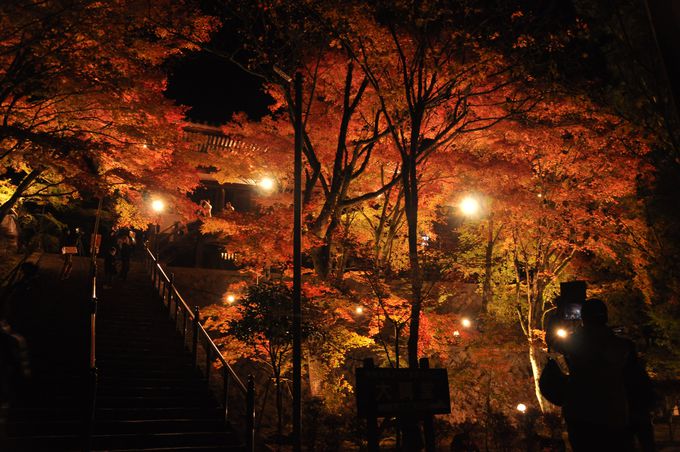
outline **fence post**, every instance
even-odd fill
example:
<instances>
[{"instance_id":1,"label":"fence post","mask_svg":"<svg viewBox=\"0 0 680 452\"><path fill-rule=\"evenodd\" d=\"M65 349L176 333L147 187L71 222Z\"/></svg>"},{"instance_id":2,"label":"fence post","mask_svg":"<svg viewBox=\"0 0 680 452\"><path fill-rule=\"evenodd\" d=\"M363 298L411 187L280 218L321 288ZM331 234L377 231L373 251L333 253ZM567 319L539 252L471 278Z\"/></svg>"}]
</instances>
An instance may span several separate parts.
<instances>
[{"instance_id":1,"label":"fence post","mask_svg":"<svg viewBox=\"0 0 680 452\"><path fill-rule=\"evenodd\" d=\"M223 364L222 371L223 369L223 380L224 402L224 416L225 424L228 424L229 400L229 394L230 378L229 371L226 365L227 364Z\"/></svg>"},{"instance_id":2,"label":"fence post","mask_svg":"<svg viewBox=\"0 0 680 452\"><path fill-rule=\"evenodd\" d=\"M377 415L372 407L368 414L367 419L367 444L369 452L379 452L379 447L378 428ZM367 369L373 369L375 366L374 362L372 358L365 358L363 361L363 367Z\"/></svg>"},{"instance_id":3,"label":"fence post","mask_svg":"<svg viewBox=\"0 0 680 452\"><path fill-rule=\"evenodd\" d=\"M206 379L209 385L210 380L211 364L211 357L212 349L206 339L206 345L205 343L206 351Z\"/></svg>"},{"instance_id":4,"label":"fence post","mask_svg":"<svg viewBox=\"0 0 680 452\"><path fill-rule=\"evenodd\" d=\"M246 412L246 452L255 452L255 428L254 430L255 422L255 387L254 378L251 373L248 377L247 387L246 402L247 407Z\"/></svg>"},{"instance_id":5,"label":"fence post","mask_svg":"<svg viewBox=\"0 0 680 452\"><path fill-rule=\"evenodd\" d=\"M188 347L187 340L186 341L187 327L187 320L188 310L184 309L182 310L183 314L182 332L183 342L184 347Z\"/></svg>"},{"instance_id":6,"label":"fence post","mask_svg":"<svg viewBox=\"0 0 680 452\"><path fill-rule=\"evenodd\" d=\"M169 289L167 307L171 318L172 316L172 311L171 309L172 301L174 297L174 273L170 273L170 282Z\"/></svg>"},{"instance_id":7,"label":"fence post","mask_svg":"<svg viewBox=\"0 0 680 452\"><path fill-rule=\"evenodd\" d=\"M198 367L197 355L198 347L197 348L198 342L198 338L199 316L200 312L199 311L199 307L195 305L194 310L193 333L192 350L192 354L195 367Z\"/></svg>"},{"instance_id":8,"label":"fence post","mask_svg":"<svg viewBox=\"0 0 680 452\"><path fill-rule=\"evenodd\" d=\"M431 413L427 415L425 415L423 424L424 430L425 444L425 448L426 452L434 452L436 447L435 446L434 419L434 417ZM421 358L418 366L422 369L429 369L429 358Z\"/></svg>"}]
</instances>

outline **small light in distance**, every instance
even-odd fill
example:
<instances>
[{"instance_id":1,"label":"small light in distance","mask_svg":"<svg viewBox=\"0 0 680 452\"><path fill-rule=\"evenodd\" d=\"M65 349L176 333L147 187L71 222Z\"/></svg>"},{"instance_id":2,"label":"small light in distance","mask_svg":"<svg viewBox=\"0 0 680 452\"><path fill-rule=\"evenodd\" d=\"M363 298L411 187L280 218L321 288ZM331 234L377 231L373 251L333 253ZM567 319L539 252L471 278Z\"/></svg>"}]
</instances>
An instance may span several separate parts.
<instances>
[{"instance_id":1,"label":"small light in distance","mask_svg":"<svg viewBox=\"0 0 680 452\"><path fill-rule=\"evenodd\" d=\"M519 412L524 413L527 411L527 406L523 403L519 403L516 408Z\"/></svg>"},{"instance_id":2,"label":"small light in distance","mask_svg":"<svg viewBox=\"0 0 680 452\"><path fill-rule=\"evenodd\" d=\"M460 336L460 332L457 330L456 329L453 333L454 338L455 337L459 337Z\"/></svg>"},{"instance_id":3,"label":"small light in distance","mask_svg":"<svg viewBox=\"0 0 680 452\"><path fill-rule=\"evenodd\" d=\"M556 330L556 334L558 337L563 339L567 337L568 336L568 332L566 329L560 328Z\"/></svg>"},{"instance_id":4,"label":"small light in distance","mask_svg":"<svg viewBox=\"0 0 680 452\"><path fill-rule=\"evenodd\" d=\"M159 199L156 199L152 201L152 208L155 212L159 213L163 211L165 207L165 205L163 201Z\"/></svg>"},{"instance_id":5,"label":"small light in distance","mask_svg":"<svg viewBox=\"0 0 680 452\"><path fill-rule=\"evenodd\" d=\"M357 306L355 309L355 313L359 315L363 314L364 312L364 308L361 306Z\"/></svg>"},{"instance_id":6,"label":"small light in distance","mask_svg":"<svg viewBox=\"0 0 680 452\"><path fill-rule=\"evenodd\" d=\"M469 328L472 324L471 320L468 318L463 318L461 321L462 326L466 328Z\"/></svg>"},{"instance_id":7,"label":"small light in distance","mask_svg":"<svg viewBox=\"0 0 680 452\"><path fill-rule=\"evenodd\" d=\"M480 209L480 205L478 200L471 196L467 196L461 201L459 206L463 214L467 216L472 216L477 214Z\"/></svg>"},{"instance_id":8,"label":"small light in distance","mask_svg":"<svg viewBox=\"0 0 680 452\"><path fill-rule=\"evenodd\" d=\"M260 180L258 184L262 189L266 191L270 191L274 189L275 185L275 183L274 179L267 177L265 177Z\"/></svg>"},{"instance_id":9,"label":"small light in distance","mask_svg":"<svg viewBox=\"0 0 680 452\"><path fill-rule=\"evenodd\" d=\"M229 294L226 298L227 303L232 304L236 301L236 297L232 294Z\"/></svg>"}]
</instances>

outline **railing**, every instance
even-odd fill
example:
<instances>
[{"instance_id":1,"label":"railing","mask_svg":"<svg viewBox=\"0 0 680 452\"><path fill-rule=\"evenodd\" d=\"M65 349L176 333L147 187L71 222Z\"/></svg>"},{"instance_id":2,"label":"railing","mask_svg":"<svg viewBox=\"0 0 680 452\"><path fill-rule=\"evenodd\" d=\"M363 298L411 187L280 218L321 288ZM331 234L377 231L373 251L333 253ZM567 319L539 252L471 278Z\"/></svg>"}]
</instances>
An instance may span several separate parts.
<instances>
[{"instance_id":1,"label":"railing","mask_svg":"<svg viewBox=\"0 0 680 452\"><path fill-rule=\"evenodd\" d=\"M244 384L223 356L200 322L200 313L197 305L192 311L180 294L174 284L174 274L168 276L151 251L145 246L145 264L150 274L153 286L167 309L170 318L174 323L176 328L182 336L184 344L191 350L194 366L200 370L200 361L205 363L204 374L209 385L211 380L212 364L215 359L221 363L221 392L225 423L229 423L229 416L230 412L229 401L230 388L233 382L239 392L245 398L245 442L247 451L254 452L255 442L255 402L254 379L253 375L248 376L247 384Z\"/></svg>"}]
</instances>

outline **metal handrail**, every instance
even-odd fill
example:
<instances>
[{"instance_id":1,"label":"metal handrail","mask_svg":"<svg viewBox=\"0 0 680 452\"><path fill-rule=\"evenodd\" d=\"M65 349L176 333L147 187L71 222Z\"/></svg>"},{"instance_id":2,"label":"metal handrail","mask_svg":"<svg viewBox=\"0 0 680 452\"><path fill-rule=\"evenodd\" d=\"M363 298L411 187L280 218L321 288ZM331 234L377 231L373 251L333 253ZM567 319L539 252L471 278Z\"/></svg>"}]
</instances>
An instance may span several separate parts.
<instances>
[{"instance_id":1,"label":"metal handrail","mask_svg":"<svg viewBox=\"0 0 680 452\"><path fill-rule=\"evenodd\" d=\"M245 385L221 353L219 349L200 322L199 308L195 306L193 312L174 284L174 275L168 275L149 248L145 244L146 256L145 261L151 264L149 269L151 273L152 284L161 297L163 303L168 309L169 315L174 321L176 326L181 314L182 320L181 332L186 345L187 327L187 319L193 324L193 337L191 343L194 366L200 368L198 361L198 342L203 341L206 357L206 379L210 382L210 373L213 359L217 359L222 364L223 380L223 398L225 413L225 422L228 422L229 406L229 393L230 381L235 382L237 387L246 400L246 450L254 452L254 422L255 418L254 399L254 377L250 374ZM174 317L171 307L174 299Z\"/></svg>"}]
</instances>

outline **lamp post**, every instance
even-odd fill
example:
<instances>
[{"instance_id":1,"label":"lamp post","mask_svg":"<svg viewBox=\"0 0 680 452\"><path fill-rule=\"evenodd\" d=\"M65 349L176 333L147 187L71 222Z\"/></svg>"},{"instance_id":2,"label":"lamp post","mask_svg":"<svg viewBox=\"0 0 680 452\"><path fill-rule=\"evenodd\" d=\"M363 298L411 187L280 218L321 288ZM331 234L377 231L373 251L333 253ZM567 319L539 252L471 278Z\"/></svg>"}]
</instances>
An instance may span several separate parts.
<instances>
[{"instance_id":1,"label":"lamp post","mask_svg":"<svg viewBox=\"0 0 680 452\"><path fill-rule=\"evenodd\" d=\"M485 269L482 294L482 308L485 312L492 295L491 278L493 250L498 234L494 232L494 223L493 212L490 205L490 200L486 199L482 201L476 196L468 195L461 200L459 207L462 214L466 217L470 217L475 218L481 216L486 216L488 224L487 233L487 238L485 248Z\"/></svg>"},{"instance_id":2,"label":"lamp post","mask_svg":"<svg viewBox=\"0 0 680 452\"><path fill-rule=\"evenodd\" d=\"M157 214L155 227L154 234L154 254L158 260L159 246L159 241L158 237L160 232L160 220L161 214L165 208L165 203L160 199L153 199L151 206L153 211Z\"/></svg>"},{"instance_id":3,"label":"lamp post","mask_svg":"<svg viewBox=\"0 0 680 452\"><path fill-rule=\"evenodd\" d=\"M302 134L303 130L302 113L302 74L297 71L293 79L275 64L272 69L287 84L294 83L294 104L293 108L294 130L294 215L293 242L293 317L292 328L293 344L292 351L293 359L292 374L293 386L292 390L293 400L292 420L293 428L292 436L294 452L301 452L301 316L301 224L302 182Z\"/></svg>"}]
</instances>

